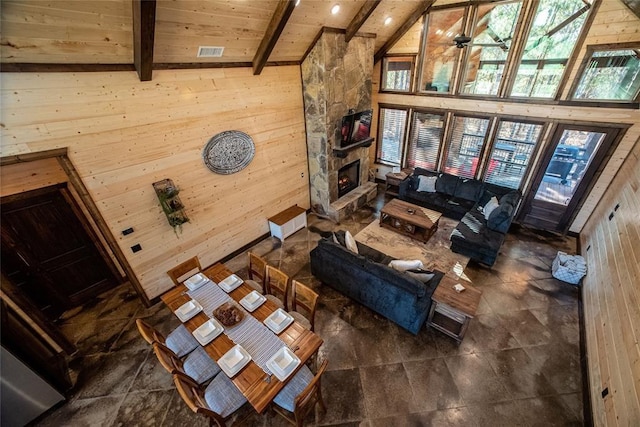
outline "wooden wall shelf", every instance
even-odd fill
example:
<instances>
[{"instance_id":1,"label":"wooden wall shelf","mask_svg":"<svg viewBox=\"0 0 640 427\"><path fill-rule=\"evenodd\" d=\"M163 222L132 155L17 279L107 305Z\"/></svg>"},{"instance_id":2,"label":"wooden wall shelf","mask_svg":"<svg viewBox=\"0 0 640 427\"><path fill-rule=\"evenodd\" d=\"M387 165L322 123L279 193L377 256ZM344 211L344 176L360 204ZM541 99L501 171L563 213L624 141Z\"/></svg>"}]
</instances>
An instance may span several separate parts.
<instances>
[{"instance_id":1,"label":"wooden wall shelf","mask_svg":"<svg viewBox=\"0 0 640 427\"><path fill-rule=\"evenodd\" d=\"M176 187L171 179L165 179L154 183L153 184L154 189L169 223L172 227L176 228L189 221L189 219L184 211L184 207L178 195L179 189Z\"/></svg>"},{"instance_id":2,"label":"wooden wall shelf","mask_svg":"<svg viewBox=\"0 0 640 427\"><path fill-rule=\"evenodd\" d=\"M347 157L348 152L354 149L361 147L370 147L373 142L376 139L371 137L351 145L344 147L337 148L333 148L333 153L336 157L343 158Z\"/></svg>"}]
</instances>

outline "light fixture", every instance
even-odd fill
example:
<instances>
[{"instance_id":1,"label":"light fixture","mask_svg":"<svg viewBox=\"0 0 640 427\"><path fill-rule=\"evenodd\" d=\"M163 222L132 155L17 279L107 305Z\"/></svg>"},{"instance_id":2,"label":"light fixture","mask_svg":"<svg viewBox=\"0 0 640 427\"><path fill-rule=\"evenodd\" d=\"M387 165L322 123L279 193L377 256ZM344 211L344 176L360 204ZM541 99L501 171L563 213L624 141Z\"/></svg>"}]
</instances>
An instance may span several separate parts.
<instances>
[{"instance_id":1,"label":"light fixture","mask_svg":"<svg viewBox=\"0 0 640 427\"><path fill-rule=\"evenodd\" d=\"M443 31L442 29L438 29L437 31L436 29L436 35L440 35L444 32Z\"/></svg>"},{"instance_id":2,"label":"light fixture","mask_svg":"<svg viewBox=\"0 0 640 427\"><path fill-rule=\"evenodd\" d=\"M460 35L456 36L453 40L456 45L457 48L462 48L466 47L469 42L471 41L471 37L465 36L464 32Z\"/></svg>"},{"instance_id":3,"label":"light fixture","mask_svg":"<svg viewBox=\"0 0 640 427\"><path fill-rule=\"evenodd\" d=\"M334 15L338 13L340 9L340 6L337 4L333 6L331 10L331 13Z\"/></svg>"},{"instance_id":4,"label":"light fixture","mask_svg":"<svg viewBox=\"0 0 640 427\"><path fill-rule=\"evenodd\" d=\"M387 26L392 22L392 18L389 16L390 17L386 17L384 21L384 25Z\"/></svg>"},{"instance_id":5,"label":"light fixture","mask_svg":"<svg viewBox=\"0 0 640 427\"><path fill-rule=\"evenodd\" d=\"M295 5L296 8L300 3L301 0L296 0Z\"/></svg>"}]
</instances>

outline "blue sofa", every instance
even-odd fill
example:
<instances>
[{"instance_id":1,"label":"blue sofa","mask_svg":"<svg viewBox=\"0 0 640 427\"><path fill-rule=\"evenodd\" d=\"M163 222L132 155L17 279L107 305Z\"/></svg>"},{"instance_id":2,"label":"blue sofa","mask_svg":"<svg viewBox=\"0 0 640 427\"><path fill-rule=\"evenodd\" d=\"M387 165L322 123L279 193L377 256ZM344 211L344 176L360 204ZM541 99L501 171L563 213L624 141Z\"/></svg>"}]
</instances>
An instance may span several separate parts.
<instances>
[{"instance_id":1,"label":"blue sofa","mask_svg":"<svg viewBox=\"0 0 640 427\"><path fill-rule=\"evenodd\" d=\"M444 274L435 270L433 278L424 283L406 273L397 271L387 266L393 258L365 245L357 243L359 254L355 254L341 244L333 242L333 237L325 237L319 241L317 247L310 252L312 274L322 282L367 307L382 315L412 333L416 335L427 319L431 304L431 296ZM335 232L339 241L344 243L344 232Z\"/></svg>"},{"instance_id":2,"label":"blue sofa","mask_svg":"<svg viewBox=\"0 0 640 427\"><path fill-rule=\"evenodd\" d=\"M461 220L450 236L452 251L467 256L472 259L492 267L495 262L501 246L504 241L522 195L520 191L472 179L466 179L444 173L438 173L419 168L416 168L411 176L400 184L399 199L437 211L450 218ZM427 192L417 191L420 175L438 177L435 184L435 192ZM486 219L483 213L484 206L494 195L499 202L499 207Z\"/></svg>"}]
</instances>

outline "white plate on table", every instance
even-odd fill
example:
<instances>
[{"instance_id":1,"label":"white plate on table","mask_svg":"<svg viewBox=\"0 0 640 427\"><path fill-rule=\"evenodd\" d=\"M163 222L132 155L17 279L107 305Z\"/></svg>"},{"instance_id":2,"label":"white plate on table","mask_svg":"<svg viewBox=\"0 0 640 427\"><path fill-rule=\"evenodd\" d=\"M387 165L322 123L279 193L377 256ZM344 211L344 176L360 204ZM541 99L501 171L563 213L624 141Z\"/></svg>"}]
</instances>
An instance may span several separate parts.
<instances>
[{"instance_id":1,"label":"white plate on table","mask_svg":"<svg viewBox=\"0 0 640 427\"><path fill-rule=\"evenodd\" d=\"M266 363L266 365L280 381L284 381L295 369L300 363L300 359L294 354L292 350L285 346L276 352Z\"/></svg>"},{"instance_id":2,"label":"white plate on table","mask_svg":"<svg viewBox=\"0 0 640 427\"><path fill-rule=\"evenodd\" d=\"M252 358L240 344L236 345L226 353L218 360L218 364L228 377L232 377L238 373Z\"/></svg>"},{"instance_id":3,"label":"white plate on table","mask_svg":"<svg viewBox=\"0 0 640 427\"><path fill-rule=\"evenodd\" d=\"M199 343L203 346L207 345L210 342L217 337L223 332L224 328L216 319L212 318L193 331L193 335Z\"/></svg>"},{"instance_id":4,"label":"white plate on table","mask_svg":"<svg viewBox=\"0 0 640 427\"><path fill-rule=\"evenodd\" d=\"M242 284L244 282L237 275L233 274L232 274L217 284L224 290L224 291L228 293L234 290Z\"/></svg>"},{"instance_id":5,"label":"white plate on table","mask_svg":"<svg viewBox=\"0 0 640 427\"><path fill-rule=\"evenodd\" d=\"M186 322L197 314L202 311L202 307L196 300L191 300L179 307L175 312L176 316L178 317L181 322Z\"/></svg>"},{"instance_id":6,"label":"white plate on table","mask_svg":"<svg viewBox=\"0 0 640 427\"><path fill-rule=\"evenodd\" d=\"M278 308L270 315L264 320L264 324L275 333L278 334L290 325L294 320L292 316L282 309Z\"/></svg>"},{"instance_id":7,"label":"white plate on table","mask_svg":"<svg viewBox=\"0 0 640 427\"><path fill-rule=\"evenodd\" d=\"M205 275L201 273L198 273L184 281L185 286L191 291L196 289L200 287L206 283L208 279Z\"/></svg>"},{"instance_id":8,"label":"white plate on table","mask_svg":"<svg viewBox=\"0 0 640 427\"><path fill-rule=\"evenodd\" d=\"M247 295L239 301L242 306L250 312L252 312L260 306L266 301L266 297L258 292L254 290Z\"/></svg>"}]
</instances>

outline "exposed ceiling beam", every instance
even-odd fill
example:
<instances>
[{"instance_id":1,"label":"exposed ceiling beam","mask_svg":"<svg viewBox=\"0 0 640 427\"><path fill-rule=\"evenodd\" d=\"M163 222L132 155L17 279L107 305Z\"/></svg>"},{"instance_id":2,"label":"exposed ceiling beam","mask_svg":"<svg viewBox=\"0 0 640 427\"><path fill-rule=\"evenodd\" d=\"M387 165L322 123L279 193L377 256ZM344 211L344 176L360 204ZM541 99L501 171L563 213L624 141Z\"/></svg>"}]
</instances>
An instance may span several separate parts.
<instances>
[{"instance_id":1,"label":"exposed ceiling beam","mask_svg":"<svg viewBox=\"0 0 640 427\"><path fill-rule=\"evenodd\" d=\"M134 65L141 81L150 81L152 78L154 41L155 29L156 5L156 0L133 0L133 16L134 58Z\"/></svg>"},{"instance_id":2,"label":"exposed ceiling beam","mask_svg":"<svg viewBox=\"0 0 640 427\"><path fill-rule=\"evenodd\" d=\"M382 0L367 0L349 24L346 29L345 41L348 43L354 36L366 21L370 15L380 3Z\"/></svg>"},{"instance_id":3,"label":"exposed ceiling beam","mask_svg":"<svg viewBox=\"0 0 640 427\"><path fill-rule=\"evenodd\" d=\"M388 51L417 21L420 17L426 13L436 0L423 0L400 27L374 55L374 63L378 63Z\"/></svg>"},{"instance_id":4,"label":"exposed ceiling beam","mask_svg":"<svg viewBox=\"0 0 640 427\"><path fill-rule=\"evenodd\" d=\"M295 7L295 0L280 0L272 17L268 27L252 61L254 75L259 75L264 67L284 28Z\"/></svg>"}]
</instances>

